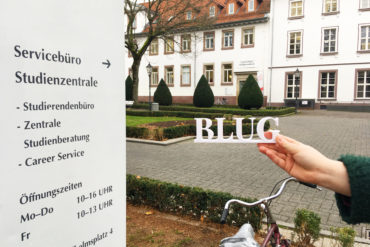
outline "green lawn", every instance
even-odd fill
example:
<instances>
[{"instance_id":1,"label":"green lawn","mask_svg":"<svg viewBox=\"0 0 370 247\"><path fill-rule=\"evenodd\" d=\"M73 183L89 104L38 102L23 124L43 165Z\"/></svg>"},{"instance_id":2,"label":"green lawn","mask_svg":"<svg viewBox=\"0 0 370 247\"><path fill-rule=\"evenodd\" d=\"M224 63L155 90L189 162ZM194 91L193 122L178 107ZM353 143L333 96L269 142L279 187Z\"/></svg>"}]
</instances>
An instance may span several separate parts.
<instances>
[{"instance_id":1,"label":"green lawn","mask_svg":"<svg viewBox=\"0 0 370 247\"><path fill-rule=\"evenodd\" d=\"M157 122L175 121L188 120L193 120L192 118L188 118L170 117L151 117L133 116L126 116L126 126L132 127L137 126L143 124Z\"/></svg>"}]
</instances>

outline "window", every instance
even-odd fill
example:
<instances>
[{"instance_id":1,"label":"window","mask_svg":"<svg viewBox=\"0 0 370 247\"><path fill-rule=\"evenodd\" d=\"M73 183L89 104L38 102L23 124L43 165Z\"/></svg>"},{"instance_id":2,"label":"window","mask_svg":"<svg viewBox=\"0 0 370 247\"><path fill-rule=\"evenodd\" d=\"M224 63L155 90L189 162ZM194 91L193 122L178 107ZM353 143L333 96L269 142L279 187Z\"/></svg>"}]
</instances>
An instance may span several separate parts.
<instances>
[{"instance_id":1,"label":"window","mask_svg":"<svg viewBox=\"0 0 370 247\"><path fill-rule=\"evenodd\" d=\"M287 80L286 85L286 98L289 99L300 98L301 80L301 72L299 76L296 76L294 72L292 73L287 73L286 80Z\"/></svg>"},{"instance_id":2,"label":"window","mask_svg":"<svg viewBox=\"0 0 370 247\"><path fill-rule=\"evenodd\" d=\"M181 86L190 86L191 78L191 67L188 65L183 65L181 68Z\"/></svg>"},{"instance_id":3,"label":"window","mask_svg":"<svg viewBox=\"0 0 370 247\"><path fill-rule=\"evenodd\" d=\"M165 69L165 81L168 86L173 86L174 84L174 67L172 66L166 66Z\"/></svg>"},{"instance_id":4,"label":"window","mask_svg":"<svg viewBox=\"0 0 370 247\"><path fill-rule=\"evenodd\" d=\"M159 79L158 71L158 67L154 67L152 68L151 81L151 85L156 86L158 85Z\"/></svg>"},{"instance_id":5,"label":"window","mask_svg":"<svg viewBox=\"0 0 370 247\"><path fill-rule=\"evenodd\" d=\"M181 51L184 52L190 52L191 50L191 35L182 35L181 38Z\"/></svg>"},{"instance_id":6,"label":"window","mask_svg":"<svg viewBox=\"0 0 370 247\"><path fill-rule=\"evenodd\" d=\"M214 65L204 65L204 72L205 76L208 81L210 85L214 85Z\"/></svg>"},{"instance_id":7,"label":"window","mask_svg":"<svg viewBox=\"0 0 370 247\"><path fill-rule=\"evenodd\" d=\"M234 14L234 3L230 3L228 6L228 14Z\"/></svg>"},{"instance_id":8,"label":"window","mask_svg":"<svg viewBox=\"0 0 370 247\"><path fill-rule=\"evenodd\" d=\"M303 1L301 0L290 0L290 4L289 17L293 18L298 17L303 17Z\"/></svg>"},{"instance_id":9,"label":"window","mask_svg":"<svg viewBox=\"0 0 370 247\"><path fill-rule=\"evenodd\" d=\"M360 42L359 47L359 51L370 51L370 25L362 25L364 26L360 26L360 38L359 36Z\"/></svg>"},{"instance_id":10,"label":"window","mask_svg":"<svg viewBox=\"0 0 370 247\"><path fill-rule=\"evenodd\" d=\"M214 41L215 33L213 32L207 32L205 33L204 34L204 50L214 50Z\"/></svg>"},{"instance_id":11,"label":"window","mask_svg":"<svg viewBox=\"0 0 370 247\"><path fill-rule=\"evenodd\" d=\"M366 69L368 70L359 70L357 71L356 80L356 99L370 99L370 69Z\"/></svg>"},{"instance_id":12,"label":"window","mask_svg":"<svg viewBox=\"0 0 370 247\"><path fill-rule=\"evenodd\" d=\"M320 72L319 98L324 99L335 99L336 97L336 71L322 71L324 72Z\"/></svg>"},{"instance_id":13,"label":"window","mask_svg":"<svg viewBox=\"0 0 370 247\"><path fill-rule=\"evenodd\" d=\"M292 56L301 55L302 53L302 32L300 31L296 31L298 32L289 32L288 35L288 40L289 38L288 45L288 55Z\"/></svg>"},{"instance_id":14,"label":"window","mask_svg":"<svg viewBox=\"0 0 370 247\"><path fill-rule=\"evenodd\" d=\"M214 17L215 15L215 6L211 6L209 10L209 15L210 17Z\"/></svg>"},{"instance_id":15,"label":"window","mask_svg":"<svg viewBox=\"0 0 370 247\"><path fill-rule=\"evenodd\" d=\"M336 53L337 51L337 38L338 28L323 28L322 33L322 53Z\"/></svg>"},{"instance_id":16,"label":"window","mask_svg":"<svg viewBox=\"0 0 370 247\"><path fill-rule=\"evenodd\" d=\"M337 13L338 11L338 0L324 0L324 13Z\"/></svg>"},{"instance_id":17,"label":"window","mask_svg":"<svg viewBox=\"0 0 370 247\"><path fill-rule=\"evenodd\" d=\"M248 3L248 12L254 11L254 0L249 0Z\"/></svg>"},{"instance_id":18,"label":"window","mask_svg":"<svg viewBox=\"0 0 370 247\"><path fill-rule=\"evenodd\" d=\"M223 48L226 49L232 49L233 47L233 36L234 32L232 31L223 31Z\"/></svg>"},{"instance_id":19,"label":"window","mask_svg":"<svg viewBox=\"0 0 370 247\"><path fill-rule=\"evenodd\" d=\"M186 14L186 20L191 20L192 18L192 11L187 11Z\"/></svg>"},{"instance_id":20,"label":"window","mask_svg":"<svg viewBox=\"0 0 370 247\"><path fill-rule=\"evenodd\" d=\"M174 38L172 37L173 38L169 38L165 40L165 52L163 53L168 54L174 53Z\"/></svg>"},{"instance_id":21,"label":"window","mask_svg":"<svg viewBox=\"0 0 370 247\"><path fill-rule=\"evenodd\" d=\"M222 83L227 84L232 84L232 72L233 74L232 64L223 64L222 67L222 75L223 73L222 78L223 78Z\"/></svg>"},{"instance_id":22,"label":"window","mask_svg":"<svg viewBox=\"0 0 370 247\"><path fill-rule=\"evenodd\" d=\"M158 39L154 39L151 43L149 49L149 55L158 55Z\"/></svg>"},{"instance_id":23,"label":"window","mask_svg":"<svg viewBox=\"0 0 370 247\"><path fill-rule=\"evenodd\" d=\"M254 45L254 28L247 28L242 30L242 47L250 47Z\"/></svg>"},{"instance_id":24,"label":"window","mask_svg":"<svg viewBox=\"0 0 370 247\"><path fill-rule=\"evenodd\" d=\"M365 9L370 8L370 0L360 0L360 9Z\"/></svg>"}]
</instances>

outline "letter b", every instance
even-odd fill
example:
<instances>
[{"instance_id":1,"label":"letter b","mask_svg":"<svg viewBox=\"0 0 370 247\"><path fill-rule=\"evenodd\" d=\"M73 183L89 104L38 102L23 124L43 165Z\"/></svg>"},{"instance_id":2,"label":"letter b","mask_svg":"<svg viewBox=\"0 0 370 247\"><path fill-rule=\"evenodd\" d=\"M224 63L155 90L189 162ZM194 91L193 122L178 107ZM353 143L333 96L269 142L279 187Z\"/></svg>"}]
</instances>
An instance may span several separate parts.
<instances>
[{"instance_id":1,"label":"letter b","mask_svg":"<svg viewBox=\"0 0 370 247\"><path fill-rule=\"evenodd\" d=\"M203 130L207 131L208 136L208 140L210 140L213 138L214 134L214 132L210 129L208 129L212 126L212 122L210 119L204 118L195 118L196 122L196 137L195 142L207 142L207 140L203 139ZM202 125L204 119L206 123L206 125L203 129Z\"/></svg>"}]
</instances>

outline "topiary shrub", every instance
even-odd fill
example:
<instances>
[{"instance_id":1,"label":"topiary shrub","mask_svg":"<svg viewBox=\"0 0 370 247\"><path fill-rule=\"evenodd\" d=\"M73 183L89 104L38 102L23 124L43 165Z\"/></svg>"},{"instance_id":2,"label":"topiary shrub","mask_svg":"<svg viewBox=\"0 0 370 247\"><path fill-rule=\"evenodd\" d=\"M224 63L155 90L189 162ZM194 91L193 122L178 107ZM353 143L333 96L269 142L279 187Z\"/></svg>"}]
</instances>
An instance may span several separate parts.
<instances>
[{"instance_id":1,"label":"topiary shrub","mask_svg":"<svg viewBox=\"0 0 370 247\"><path fill-rule=\"evenodd\" d=\"M170 91L167 85L164 81L162 78L154 94L154 102L158 103L160 105L168 106L172 104L172 96Z\"/></svg>"},{"instance_id":2,"label":"topiary shrub","mask_svg":"<svg viewBox=\"0 0 370 247\"><path fill-rule=\"evenodd\" d=\"M255 108L258 109L263 105L263 96L261 90L258 85L257 81L255 79L252 75L249 75L247 79L242 88L238 97L238 104L240 108L247 109Z\"/></svg>"},{"instance_id":3,"label":"topiary shrub","mask_svg":"<svg viewBox=\"0 0 370 247\"><path fill-rule=\"evenodd\" d=\"M214 95L211 88L210 87L208 82L204 75L201 77L194 92L193 98L193 102L194 106L201 107L210 107L214 105Z\"/></svg>"},{"instance_id":4,"label":"topiary shrub","mask_svg":"<svg viewBox=\"0 0 370 247\"><path fill-rule=\"evenodd\" d=\"M294 231L297 235L298 239L297 244L297 246L302 247L307 247L312 246L314 242L318 240L320 232L320 224L321 220L320 216L313 212L305 209L298 209L296 212L294 220Z\"/></svg>"},{"instance_id":5,"label":"topiary shrub","mask_svg":"<svg viewBox=\"0 0 370 247\"><path fill-rule=\"evenodd\" d=\"M133 99L133 81L130 76L127 76L125 83L125 87L126 99L128 101L132 101Z\"/></svg>"}]
</instances>

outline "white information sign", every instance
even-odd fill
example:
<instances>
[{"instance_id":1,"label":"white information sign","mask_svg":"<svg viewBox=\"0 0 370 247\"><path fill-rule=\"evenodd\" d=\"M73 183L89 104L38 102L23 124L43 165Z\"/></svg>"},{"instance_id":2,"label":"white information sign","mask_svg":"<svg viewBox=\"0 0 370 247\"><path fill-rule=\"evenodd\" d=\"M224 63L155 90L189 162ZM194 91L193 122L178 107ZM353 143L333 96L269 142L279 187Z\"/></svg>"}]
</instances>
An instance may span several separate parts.
<instances>
[{"instance_id":1,"label":"white information sign","mask_svg":"<svg viewBox=\"0 0 370 247\"><path fill-rule=\"evenodd\" d=\"M20 247L24 246L41 247L78 247L95 246L104 247L125 246L125 123L123 59L124 50L123 9L124 1L108 0L26 0L0 0L0 102L1 122L0 135L1 139L0 172L0 247Z\"/></svg>"}]
</instances>

